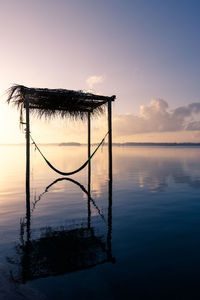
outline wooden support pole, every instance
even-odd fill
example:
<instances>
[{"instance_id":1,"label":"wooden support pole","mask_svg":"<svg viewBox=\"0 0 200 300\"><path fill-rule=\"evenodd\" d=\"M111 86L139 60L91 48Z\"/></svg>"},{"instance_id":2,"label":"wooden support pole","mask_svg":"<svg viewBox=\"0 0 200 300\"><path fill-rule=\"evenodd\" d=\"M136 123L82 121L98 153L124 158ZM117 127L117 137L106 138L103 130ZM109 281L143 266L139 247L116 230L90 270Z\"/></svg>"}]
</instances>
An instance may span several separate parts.
<instances>
[{"instance_id":1,"label":"wooden support pole","mask_svg":"<svg viewBox=\"0 0 200 300\"><path fill-rule=\"evenodd\" d=\"M91 200L90 202L91 194L91 163L89 160L88 167L88 228L90 228L91 222L91 202L90 204ZM90 112L88 112L88 160L91 154L91 119Z\"/></svg>"},{"instance_id":2,"label":"wooden support pole","mask_svg":"<svg viewBox=\"0 0 200 300\"><path fill-rule=\"evenodd\" d=\"M112 102L110 99L108 102L108 132L109 130L108 139L108 160L109 176L109 180L113 181L112 180Z\"/></svg>"},{"instance_id":3,"label":"wooden support pole","mask_svg":"<svg viewBox=\"0 0 200 300\"><path fill-rule=\"evenodd\" d=\"M108 260L111 261L112 261L112 249L111 245L112 235L112 102L110 99L108 102L108 132L109 130L108 139L108 167L109 171L108 184L108 222L107 241L107 252Z\"/></svg>"},{"instance_id":4,"label":"wooden support pole","mask_svg":"<svg viewBox=\"0 0 200 300\"><path fill-rule=\"evenodd\" d=\"M29 100L28 96L25 96L26 104L26 209L27 227L27 240L31 239L30 238L30 128L29 109Z\"/></svg>"},{"instance_id":5,"label":"wooden support pole","mask_svg":"<svg viewBox=\"0 0 200 300\"><path fill-rule=\"evenodd\" d=\"M90 157L91 151L91 119L90 112L88 112L88 159Z\"/></svg>"}]
</instances>

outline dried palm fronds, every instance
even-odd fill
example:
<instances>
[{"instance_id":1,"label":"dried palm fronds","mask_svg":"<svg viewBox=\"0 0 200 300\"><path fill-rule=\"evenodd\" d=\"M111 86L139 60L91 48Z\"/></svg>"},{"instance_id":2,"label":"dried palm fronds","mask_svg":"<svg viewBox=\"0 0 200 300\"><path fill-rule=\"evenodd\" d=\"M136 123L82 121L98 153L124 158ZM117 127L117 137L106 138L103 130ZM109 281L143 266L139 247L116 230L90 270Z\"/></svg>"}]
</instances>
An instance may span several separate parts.
<instances>
[{"instance_id":1,"label":"dried palm fronds","mask_svg":"<svg viewBox=\"0 0 200 300\"><path fill-rule=\"evenodd\" d=\"M13 85L8 91L8 95L7 102L14 104L21 112L26 106L26 102L25 97L28 97L29 103L30 112L34 113L36 116L40 117L44 116L46 118L59 117L63 118L68 117L84 119L88 114L89 111L93 115L99 114L103 113L104 109L104 105L110 100L115 101L115 96L110 97L92 94L90 93L84 93L83 91L79 91L60 89L34 88L29 88L22 85Z\"/></svg>"}]
</instances>

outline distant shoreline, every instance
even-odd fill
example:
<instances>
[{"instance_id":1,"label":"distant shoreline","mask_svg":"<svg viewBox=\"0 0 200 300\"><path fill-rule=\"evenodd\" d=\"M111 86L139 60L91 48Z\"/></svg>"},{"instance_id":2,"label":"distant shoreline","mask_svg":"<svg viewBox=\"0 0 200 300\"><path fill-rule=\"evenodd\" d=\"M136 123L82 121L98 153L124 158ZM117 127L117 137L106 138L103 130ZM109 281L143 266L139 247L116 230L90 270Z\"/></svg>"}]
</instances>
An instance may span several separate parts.
<instances>
[{"instance_id":1,"label":"distant shoreline","mask_svg":"<svg viewBox=\"0 0 200 300\"><path fill-rule=\"evenodd\" d=\"M122 147L141 147L139 146L146 147L152 146L157 147L196 147L200 147L200 143L187 143L189 142L182 143L159 143L155 142L155 143L148 142L144 143L131 142L127 142L125 143L113 143L113 146ZM74 147L87 146L87 144L85 143L70 142L68 143L40 143L37 145L46 146L51 146L70 147ZM25 146L25 144L0 144L0 146ZM96 146L98 145L97 143L93 143L92 146ZM107 143L104 143L105 146L107 146Z\"/></svg>"}]
</instances>

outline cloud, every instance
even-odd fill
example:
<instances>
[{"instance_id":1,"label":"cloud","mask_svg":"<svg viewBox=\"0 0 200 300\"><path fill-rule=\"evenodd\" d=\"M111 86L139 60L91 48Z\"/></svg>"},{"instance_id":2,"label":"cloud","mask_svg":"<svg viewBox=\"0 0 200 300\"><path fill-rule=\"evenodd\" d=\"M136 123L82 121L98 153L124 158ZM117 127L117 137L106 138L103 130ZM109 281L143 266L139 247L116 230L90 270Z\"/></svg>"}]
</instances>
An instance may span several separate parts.
<instances>
[{"instance_id":1,"label":"cloud","mask_svg":"<svg viewBox=\"0 0 200 300\"><path fill-rule=\"evenodd\" d=\"M93 75L95 76L91 76L87 78L86 82L90 89L93 89L95 85L103 82L104 81L104 77L103 76L99 76Z\"/></svg>"},{"instance_id":2,"label":"cloud","mask_svg":"<svg viewBox=\"0 0 200 300\"><path fill-rule=\"evenodd\" d=\"M200 103L192 103L187 106L183 106L179 107L174 110L169 110L169 105L165 100L161 99L152 99L149 105L143 106L140 107L140 112L138 116L133 114L118 115L114 116L114 121L115 135L120 136L124 136L142 133L150 133L184 131L196 131L200 130Z\"/></svg>"}]
</instances>

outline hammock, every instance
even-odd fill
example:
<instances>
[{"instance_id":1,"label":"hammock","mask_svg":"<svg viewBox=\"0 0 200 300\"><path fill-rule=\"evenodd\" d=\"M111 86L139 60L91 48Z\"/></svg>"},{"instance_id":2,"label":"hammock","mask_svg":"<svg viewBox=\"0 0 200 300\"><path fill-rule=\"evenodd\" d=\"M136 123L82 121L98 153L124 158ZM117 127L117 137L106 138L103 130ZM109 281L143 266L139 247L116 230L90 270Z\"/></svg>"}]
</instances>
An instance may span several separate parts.
<instances>
[{"instance_id":1,"label":"hammock","mask_svg":"<svg viewBox=\"0 0 200 300\"><path fill-rule=\"evenodd\" d=\"M98 145L94 151L90 156L86 162L85 163L84 162L82 166L75 170L70 172L63 172L55 168L46 158L41 151L36 143L33 139L31 135L30 136L31 139L36 148L39 152L43 158L49 166L52 169L59 174L64 175L62 176L67 176L72 175L80 171L84 168L85 168L92 158L99 148L103 143L105 139L109 132L109 130L104 137Z\"/></svg>"}]
</instances>

